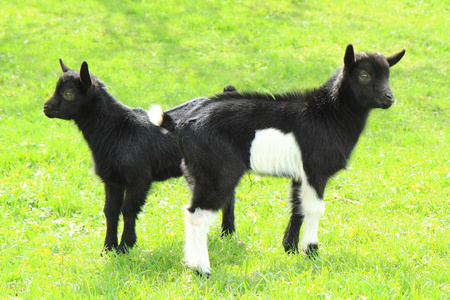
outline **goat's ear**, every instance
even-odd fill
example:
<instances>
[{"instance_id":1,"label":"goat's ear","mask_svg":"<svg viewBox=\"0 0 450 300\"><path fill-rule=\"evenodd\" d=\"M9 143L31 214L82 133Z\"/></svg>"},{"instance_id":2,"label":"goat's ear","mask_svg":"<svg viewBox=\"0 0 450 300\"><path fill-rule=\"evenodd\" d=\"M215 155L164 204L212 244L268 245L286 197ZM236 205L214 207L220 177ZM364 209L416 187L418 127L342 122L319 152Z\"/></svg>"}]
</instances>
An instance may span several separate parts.
<instances>
[{"instance_id":1,"label":"goat's ear","mask_svg":"<svg viewBox=\"0 0 450 300\"><path fill-rule=\"evenodd\" d=\"M346 49L346 50L344 58L344 66L347 68L351 68L355 63L355 59L354 50L352 44L349 44Z\"/></svg>"},{"instance_id":2,"label":"goat's ear","mask_svg":"<svg viewBox=\"0 0 450 300\"><path fill-rule=\"evenodd\" d=\"M61 68L63 72L64 73L69 71L73 71L71 69L66 66L63 62L61 58L59 60Z\"/></svg>"},{"instance_id":3,"label":"goat's ear","mask_svg":"<svg viewBox=\"0 0 450 300\"><path fill-rule=\"evenodd\" d=\"M406 53L406 49L404 49L398 53L395 54L386 58L388 62L389 66L390 67L391 67L401 60L401 59L404 55Z\"/></svg>"},{"instance_id":4,"label":"goat's ear","mask_svg":"<svg viewBox=\"0 0 450 300\"><path fill-rule=\"evenodd\" d=\"M86 90L90 88L92 86L92 82L91 77L89 73L88 66L88 64L84 61L81 66L80 72L80 76L81 82L83 86Z\"/></svg>"}]
</instances>

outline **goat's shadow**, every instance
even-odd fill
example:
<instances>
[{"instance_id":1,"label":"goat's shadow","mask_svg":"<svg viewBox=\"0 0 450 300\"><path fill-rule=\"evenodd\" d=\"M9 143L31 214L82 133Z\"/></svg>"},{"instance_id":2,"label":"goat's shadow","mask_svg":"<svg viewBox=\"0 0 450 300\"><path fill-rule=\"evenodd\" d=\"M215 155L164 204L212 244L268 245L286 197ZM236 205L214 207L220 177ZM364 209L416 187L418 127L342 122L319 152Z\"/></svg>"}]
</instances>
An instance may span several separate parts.
<instances>
[{"instance_id":1,"label":"goat's shadow","mask_svg":"<svg viewBox=\"0 0 450 300\"><path fill-rule=\"evenodd\" d=\"M338 272L343 272L351 266L363 269L374 267L359 253L350 251L336 253L320 253L318 257L311 259L302 253L294 254L281 253L284 252L280 243L280 254L286 256L278 260L268 260L263 258L260 250L254 250L242 244L236 236L221 238L219 234L211 237L209 243L212 273L208 280L219 281L245 282L250 285L259 285L268 278L291 276L294 277L303 272L309 272L309 277L313 278L320 275L326 269ZM127 278L135 278L140 275L143 279L148 277L148 273L157 274L159 282L171 282L175 278L188 275L201 280L205 279L185 266L183 262L184 248L183 242L179 241L171 244L155 245L148 249L143 249L139 245L127 254L110 254L105 266L106 270L112 270ZM253 259L259 260L261 256L261 264L252 264ZM388 262L379 262L383 264L388 264ZM178 274L174 278L173 274Z\"/></svg>"},{"instance_id":2,"label":"goat's shadow","mask_svg":"<svg viewBox=\"0 0 450 300\"><path fill-rule=\"evenodd\" d=\"M148 248L144 248L138 243L127 254L110 252L101 254L106 260L105 268L118 270L123 274L129 271L134 277L136 273L143 274L147 272L153 272L161 274L176 272L181 274L187 270L190 271L184 264L183 260L184 254L184 241L180 240L179 242L172 242L165 244L156 244L152 245ZM220 264L237 265L242 265L247 255L247 251L243 248L241 243L232 237L226 237L222 238L219 235L210 237L208 245L210 252L214 254L214 257L221 257ZM213 261L214 266L220 262Z\"/></svg>"},{"instance_id":3,"label":"goat's shadow","mask_svg":"<svg viewBox=\"0 0 450 300\"><path fill-rule=\"evenodd\" d=\"M311 277L320 274L325 263L321 258L309 259L305 254L285 254L280 241L280 255L285 255L286 259L277 260L267 260L262 257L263 264L257 264L256 268L252 261L262 256L261 251L247 246L236 235L221 238L216 232L209 239L208 247L212 266L212 274L208 280L223 280L237 282L245 282L250 285L258 285L266 278L278 276L284 272L293 272L293 276L304 271L312 269ZM177 274L176 277L188 275L201 280L205 279L185 266L183 261L184 249L184 240L160 245L153 245L149 248L145 249L138 245L127 254L108 254L105 270L112 270L127 278L136 278L136 276L148 277L147 273L157 274L159 282L170 282L174 280L173 274ZM286 260L290 266L287 271ZM219 277L214 274L221 274Z\"/></svg>"}]
</instances>

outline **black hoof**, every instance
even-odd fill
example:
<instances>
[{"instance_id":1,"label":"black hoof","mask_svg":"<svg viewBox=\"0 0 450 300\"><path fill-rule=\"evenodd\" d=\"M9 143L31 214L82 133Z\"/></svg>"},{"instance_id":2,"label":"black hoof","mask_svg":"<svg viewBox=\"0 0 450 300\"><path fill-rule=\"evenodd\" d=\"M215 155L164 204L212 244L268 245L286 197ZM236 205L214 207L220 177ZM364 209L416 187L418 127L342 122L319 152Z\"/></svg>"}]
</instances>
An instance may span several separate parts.
<instances>
[{"instance_id":1,"label":"black hoof","mask_svg":"<svg viewBox=\"0 0 450 300\"><path fill-rule=\"evenodd\" d=\"M211 274L210 272L204 272L197 270L195 270L196 274L200 277L210 278Z\"/></svg>"},{"instance_id":2,"label":"black hoof","mask_svg":"<svg viewBox=\"0 0 450 300\"><path fill-rule=\"evenodd\" d=\"M283 244L285 252L289 254L293 254L294 255L299 253L298 246L299 245L289 244Z\"/></svg>"},{"instance_id":3,"label":"black hoof","mask_svg":"<svg viewBox=\"0 0 450 300\"><path fill-rule=\"evenodd\" d=\"M306 252L305 252L310 259L313 259L319 256L318 248L318 244L309 244L307 249Z\"/></svg>"},{"instance_id":4,"label":"black hoof","mask_svg":"<svg viewBox=\"0 0 450 300\"><path fill-rule=\"evenodd\" d=\"M195 272L197 276L202 277L209 278L211 276L211 272L209 271L207 271L205 272L198 269L194 269L189 266L185 264L184 266L188 269L189 269Z\"/></svg>"},{"instance_id":5,"label":"black hoof","mask_svg":"<svg viewBox=\"0 0 450 300\"><path fill-rule=\"evenodd\" d=\"M113 252L117 252L117 245L115 246L105 245L102 250L100 254L102 257L107 254Z\"/></svg>"},{"instance_id":6,"label":"black hoof","mask_svg":"<svg viewBox=\"0 0 450 300\"><path fill-rule=\"evenodd\" d=\"M221 236L222 238L230 236L234 233L235 230L234 230L224 229L226 230L222 230Z\"/></svg>"},{"instance_id":7,"label":"black hoof","mask_svg":"<svg viewBox=\"0 0 450 300\"><path fill-rule=\"evenodd\" d=\"M125 245L121 244L117 249L117 253L122 254L126 254L130 252L128 251L132 248Z\"/></svg>"}]
</instances>

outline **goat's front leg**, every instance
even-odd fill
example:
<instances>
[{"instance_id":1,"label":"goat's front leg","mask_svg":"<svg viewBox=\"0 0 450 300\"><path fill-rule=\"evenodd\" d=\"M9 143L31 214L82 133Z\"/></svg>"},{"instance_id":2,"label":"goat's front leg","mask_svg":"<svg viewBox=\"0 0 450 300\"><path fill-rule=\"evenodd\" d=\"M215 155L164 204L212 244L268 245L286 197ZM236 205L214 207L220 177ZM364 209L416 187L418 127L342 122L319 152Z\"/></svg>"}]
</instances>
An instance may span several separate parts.
<instances>
[{"instance_id":1,"label":"goat's front leg","mask_svg":"<svg viewBox=\"0 0 450 300\"><path fill-rule=\"evenodd\" d=\"M324 200L319 197L315 189L306 182L304 182L302 186L301 193L302 200L301 203L301 207L304 217L304 229L302 241L302 248L305 253L310 257L315 257L318 253L318 229L320 218L324 212L325 208Z\"/></svg>"},{"instance_id":2,"label":"goat's front leg","mask_svg":"<svg viewBox=\"0 0 450 300\"><path fill-rule=\"evenodd\" d=\"M122 205L121 210L124 224L123 231L120 244L117 250L125 254L127 251L127 249L132 248L135 244L137 240L137 236L135 230L136 221L138 214L141 210L146 201L147 193L150 187L150 184L146 185L132 186L127 187L125 199Z\"/></svg>"},{"instance_id":3,"label":"goat's front leg","mask_svg":"<svg viewBox=\"0 0 450 300\"><path fill-rule=\"evenodd\" d=\"M122 186L109 183L105 183L105 195L106 195L104 208L104 212L106 219L106 235L104 243L104 250L109 251L116 249L118 245L117 230L120 212L120 208L122 205L124 194L124 189Z\"/></svg>"},{"instance_id":4,"label":"goat's front leg","mask_svg":"<svg viewBox=\"0 0 450 300\"><path fill-rule=\"evenodd\" d=\"M290 199L292 210L290 220L285 232L283 240L283 244L285 252L292 253L298 253L299 235L300 229L302 225L304 217L303 212L301 206L301 182L293 180L291 190L291 199Z\"/></svg>"}]
</instances>

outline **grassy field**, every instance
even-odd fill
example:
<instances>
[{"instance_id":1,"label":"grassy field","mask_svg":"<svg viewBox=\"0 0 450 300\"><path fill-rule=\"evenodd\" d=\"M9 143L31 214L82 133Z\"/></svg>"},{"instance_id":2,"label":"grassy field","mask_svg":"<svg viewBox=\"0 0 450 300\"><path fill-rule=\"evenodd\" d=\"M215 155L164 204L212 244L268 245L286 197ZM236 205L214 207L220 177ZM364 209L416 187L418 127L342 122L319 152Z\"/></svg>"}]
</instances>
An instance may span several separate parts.
<instances>
[{"instance_id":1,"label":"grassy field","mask_svg":"<svg viewBox=\"0 0 450 300\"><path fill-rule=\"evenodd\" d=\"M449 9L448 1L379 0L371 7L364 1L138 1L0 1L0 208L0 299L174 299L178 298L227 299L241 298L260 299L450 299L450 190ZM105 230L102 183L94 176L89 149L73 122L45 118L41 106L53 92L60 71L58 57L70 67L77 70L85 59L92 73L100 77L114 96L127 105L147 108L155 102L167 108L196 97L216 94L228 83L242 90L281 92L317 86L323 83L341 63L347 43L352 43L357 51L380 52L389 55L406 48L407 53L400 63L391 69L391 87L398 102L387 111L374 111L346 170L334 176L326 191L326 210L319 228L320 258L311 261L304 255L285 255L281 242L290 210L287 202L289 179L245 175L237 191L237 235L220 240L220 217L211 229L209 245L213 274L208 280L183 267L184 220L182 206L190 201L188 189L183 177L155 184L138 222L138 245L127 255L100 256Z\"/></svg>"}]
</instances>

